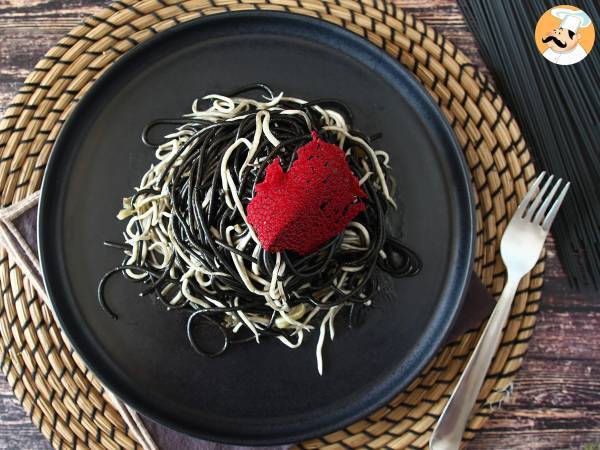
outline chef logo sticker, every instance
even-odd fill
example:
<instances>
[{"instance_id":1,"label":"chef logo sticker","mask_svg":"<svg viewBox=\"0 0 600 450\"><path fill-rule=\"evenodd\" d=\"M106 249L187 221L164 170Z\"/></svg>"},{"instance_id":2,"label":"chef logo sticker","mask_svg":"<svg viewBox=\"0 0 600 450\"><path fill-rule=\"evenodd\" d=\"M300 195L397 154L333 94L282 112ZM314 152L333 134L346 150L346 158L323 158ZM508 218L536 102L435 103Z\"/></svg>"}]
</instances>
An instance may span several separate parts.
<instances>
[{"instance_id":1,"label":"chef logo sticker","mask_svg":"<svg viewBox=\"0 0 600 450\"><path fill-rule=\"evenodd\" d=\"M589 16L582 10L576 7L568 5L561 5L552 8L545 12L538 21L535 32L535 40L538 49L547 60L559 65L569 65L577 63L584 59L591 50L594 44L595 34L594 26Z\"/></svg>"}]
</instances>

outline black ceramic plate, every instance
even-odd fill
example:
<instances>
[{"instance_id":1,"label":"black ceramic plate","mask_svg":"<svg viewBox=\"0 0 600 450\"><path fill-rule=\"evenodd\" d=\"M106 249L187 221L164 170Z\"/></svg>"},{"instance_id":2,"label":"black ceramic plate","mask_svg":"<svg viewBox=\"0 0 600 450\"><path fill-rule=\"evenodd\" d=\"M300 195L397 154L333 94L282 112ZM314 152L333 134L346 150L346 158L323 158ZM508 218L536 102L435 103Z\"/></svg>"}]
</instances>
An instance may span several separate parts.
<instances>
[{"instance_id":1,"label":"black ceramic plate","mask_svg":"<svg viewBox=\"0 0 600 450\"><path fill-rule=\"evenodd\" d=\"M398 63L364 40L336 26L299 16L276 13L234 13L197 20L163 33L127 54L97 81L69 118L56 144L44 178L39 216L39 244L46 286L62 326L86 363L111 390L139 411L175 429L213 440L247 444L270 444L295 441L328 432L359 419L386 402L413 379L438 349L458 310L471 269L473 220L469 180L462 156L447 123L423 89ZM120 254L101 245L104 239L120 239L124 224L115 219L124 195L130 193L152 161L154 155L140 141L141 128L152 119L177 116L189 111L193 99L206 93L223 92L257 81L266 82L276 89L301 98L335 97L349 104L355 114L355 125L367 134L384 133L379 145L389 151L402 207L392 219L397 232L423 258L424 270L416 278L395 280L384 278L380 295L362 327L350 331L340 326L334 343L327 342L324 352L325 373L318 376L315 358L315 335L298 350L291 350L275 341L237 346L220 358L206 359L193 352L185 335L186 312L167 312L148 298L138 298L138 286L116 279L107 291L113 308L121 318L115 322L100 310L95 296L100 275L120 262Z\"/></svg>"}]
</instances>

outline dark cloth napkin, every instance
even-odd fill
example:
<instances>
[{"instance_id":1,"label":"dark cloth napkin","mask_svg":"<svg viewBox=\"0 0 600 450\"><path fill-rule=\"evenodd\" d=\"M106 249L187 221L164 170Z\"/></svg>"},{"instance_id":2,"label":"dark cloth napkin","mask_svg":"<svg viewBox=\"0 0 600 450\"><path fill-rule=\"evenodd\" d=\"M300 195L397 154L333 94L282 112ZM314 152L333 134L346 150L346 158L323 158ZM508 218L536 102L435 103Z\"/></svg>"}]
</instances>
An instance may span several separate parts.
<instances>
[{"instance_id":1,"label":"dark cloth napkin","mask_svg":"<svg viewBox=\"0 0 600 450\"><path fill-rule=\"evenodd\" d=\"M0 244L8 250L37 290L41 298L51 307L43 286L38 258L37 231L37 206L40 195L36 193L16 204L0 210ZM147 450L241 450L249 448L214 443L194 438L178 432L140 415L114 396L115 405L142 445ZM494 300L482 284L477 276L472 275L469 288L461 310L452 330L447 338L447 343L459 337L466 331L478 327L485 318L489 316L495 304ZM274 449L288 449L288 445L269 448Z\"/></svg>"}]
</instances>

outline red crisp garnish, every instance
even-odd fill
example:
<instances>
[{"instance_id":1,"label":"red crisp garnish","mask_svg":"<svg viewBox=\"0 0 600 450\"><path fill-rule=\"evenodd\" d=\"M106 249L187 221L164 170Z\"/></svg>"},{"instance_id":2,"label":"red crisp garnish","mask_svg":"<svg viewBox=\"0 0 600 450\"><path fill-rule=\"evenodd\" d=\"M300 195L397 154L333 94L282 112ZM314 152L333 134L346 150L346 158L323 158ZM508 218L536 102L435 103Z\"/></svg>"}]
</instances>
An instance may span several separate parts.
<instances>
[{"instance_id":1,"label":"red crisp garnish","mask_svg":"<svg viewBox=\"0 0 600 450\"><path fill-rule=\"evenodd\" d=\"M252 225L262 245L267 251L274 252L289 250L305 255L316 251L327 241L342 232L351 220L366 207L360 199L368 197L360 187L345 158L344 153L338 146L324 142L313 131L313 140L299 149L297 159L287 173L283 171L278 157L267 167L265 178L262 182L256 185L256 194L247 207L248 222Z\"/></svg>"}]
</instances>

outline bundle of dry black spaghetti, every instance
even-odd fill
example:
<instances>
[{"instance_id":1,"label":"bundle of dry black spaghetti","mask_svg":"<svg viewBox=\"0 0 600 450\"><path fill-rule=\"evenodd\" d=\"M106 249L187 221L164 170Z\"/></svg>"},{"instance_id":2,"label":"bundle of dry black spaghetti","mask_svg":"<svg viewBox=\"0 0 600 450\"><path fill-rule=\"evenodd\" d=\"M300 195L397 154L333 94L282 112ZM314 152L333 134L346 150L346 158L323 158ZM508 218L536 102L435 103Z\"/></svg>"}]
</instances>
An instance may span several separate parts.
<instances>
[{"instance_id":1,"label":"bundle of dry black spaghetti","mask_svg":"<svg viewBox=\"0 0 600 450\"><path fill-rule=\"evenodd\" d=\"M553 228L553 233L561 260L572 283L577 286L587 285L600 286L600 54L598 30L600 26L600 4L595 0L582 0L576 4L589 15L596 28L596 47L581 61L572 65L557 65L547 60L538 52L534 38L534 31L538 20L545 11L557 5L551 0L459 0L460 5L477 40L484 60L495 79L498 89L517 119L538 166L571 182L572 194L564 203Z\"/></svg>"},{"instance_id":2,"label":"bundle of dry black spaghetti","mask_svg":"<svg viewBox=\"0 0 600 450\"><path fill-rule=\"evenodd\" d=\"M156 161L143 176L134 194L124 199L119 218L128 220L123 241L106 243L124 252L124 262L103 276L98 289L99 302L107 312L116 318L104 295L106 281L118 273L144 284L140 296L153 295L169 309L189 309L188 338L196 351L209 356L220 355L231 345L272 336L293 349L300 346L306 333L316 329L320 333L316 349L318 369L322 373L321 349L326 334L333 340L336 316L343 311L348 313L348 324L355 323L359 313L369 306L378 293L378 268L399 277L417 274L421 264L416 254L389 234L385 222L386 212L394 207L392 180L388 174L389 155L371 147L373 140L352 129L352 114L344 104L335 100L307 101L275 94L266 86L258 84L229 95L208 95L194 103L191 113L182 117L155 121L143 133L143 141L156 152ZM315 193L325 212L337 200L326 193L346 170L346 180L364 197L352 198L335 213L338 220L352 207L361 211L340 226L340 232L325 238L305 254L284 249L275 251L265 248L249 212L249 206L275 166L282 177L301 167L307 169L300 190ZM258 217L259 224L276 222L290 203L297 203L298 198L286 198L287 190L278 187L283 202ZM194 333L195 328L208 325L221 335L221 344L209 348ZM166 138L155 143L148 136L156 125L171 128ZM300 211L290 222L302 233L304 211ZM246 90L258 90L264 95L260 100L239 96ZM300 237L301 244L316 237L312 234ZM324 158L327 148L338 160ZM319 167L326 176L316 179Z\"/></svg>"}]
</instances>

